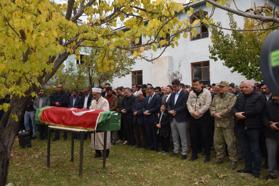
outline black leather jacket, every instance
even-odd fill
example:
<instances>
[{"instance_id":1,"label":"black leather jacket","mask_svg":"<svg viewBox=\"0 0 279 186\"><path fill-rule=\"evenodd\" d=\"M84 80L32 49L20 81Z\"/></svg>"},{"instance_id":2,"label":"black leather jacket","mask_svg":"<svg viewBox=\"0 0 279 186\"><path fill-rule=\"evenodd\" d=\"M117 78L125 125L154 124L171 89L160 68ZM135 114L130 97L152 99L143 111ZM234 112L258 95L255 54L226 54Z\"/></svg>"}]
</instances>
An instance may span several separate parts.
<instances>
[{"instance_id":1,"label":"black leather jacket","mask_svg":"<svg viewBox=\"0 0 279 186\"><path fill-rule=\"evenodd\" d=\"M249 95L240 94L238 95L236 103L233 109L234 114L237 112L244 112L244 116L247 118L243 120L236 120L238 125L242 125L243 126L247 129L256 128L262 128L263 126L263 114L266 103L266 101L263 95L259 93L254 91Z\"/></svg>"}]
</instances>

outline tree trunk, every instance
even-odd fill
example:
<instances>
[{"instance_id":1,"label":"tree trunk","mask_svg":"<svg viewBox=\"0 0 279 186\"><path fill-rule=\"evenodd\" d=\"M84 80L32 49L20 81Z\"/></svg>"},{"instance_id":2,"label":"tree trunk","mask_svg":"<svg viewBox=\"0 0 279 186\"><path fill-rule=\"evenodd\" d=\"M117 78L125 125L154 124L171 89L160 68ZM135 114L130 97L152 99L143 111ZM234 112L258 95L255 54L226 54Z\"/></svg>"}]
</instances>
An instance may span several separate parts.
<instances>
[{"instance_id":1,"label":"tree trunk","mask_svg":"<svg viewBox=\"0 0 279 186\"><path fill-rule=\"evenodd\" d=\"M93 81L91 73L91 70L88 66L88 74L87 72L89 83L89 87L95 86L93 84Z\"/></svg>"},{"instance_id":2,"label":"tree trunk","mask_svg":"<svg viewBox=\"0 0 279 186\"><path fill-rule=\"evenodd\" d=\"M4 186L6 184L7 180L9 164L12 147L19 128L19 121L15 121L14 116L13 118L14 115L18 117L19 118L22 114L24 110L24 107L28 98L24 97L26 98L12 98L10 102L10 107L9 111L5 113L1 120L0 125L0 186Z\"/></svg>"}]
</instances>

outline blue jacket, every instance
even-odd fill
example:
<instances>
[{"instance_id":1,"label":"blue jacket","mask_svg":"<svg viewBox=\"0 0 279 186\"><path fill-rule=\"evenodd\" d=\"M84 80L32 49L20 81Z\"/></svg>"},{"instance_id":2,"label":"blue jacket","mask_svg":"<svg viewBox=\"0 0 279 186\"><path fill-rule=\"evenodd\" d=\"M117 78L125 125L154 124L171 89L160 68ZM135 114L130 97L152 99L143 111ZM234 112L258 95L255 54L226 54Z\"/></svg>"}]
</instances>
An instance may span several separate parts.
<instances>
[{"instance_id":1,"label":"blue jacket","mask_svg":"<svg viewBox=\"0 0 279 186\"><path fill-rule=\"evenodd\" d=\"M187 110L186 103L188 98L188 94L184 93L186 92L181 91L179 94L178 98L175 104L174 105L175 99L175 97L176 93L172 93L170 98L169 99L168 106L168 110L174 110L176 111L176 115L173 117L172 115L169 117L174 118L175 118L177 122L184 122L188 120L189 112Z\"/></svg>"},{"instance_id":2,"label":"blue jacket","mask_svg":"<svg viewBox=\"0 0 279 186\"><path fill-rule=\"evenodd\" d=\"M133 109L133 112L137 112L137 114L134 118L135 120L135 124L142 125L144 124L144 117L143 113L145 104L145 100L142 100L136 99Z\"/></svg>"},{"instance_id":3,"label":"blue jacket","mask_svg":"<svg viewBox=\"0 0 279 186\"><path fill-rule=\"evenodd\" d=\"M150 101L149 101L149 97L150 99L150 96L146 97L144 107L144 111L148 111L147 110L152 114L148 116L144 116L144 121L147 123L153 123L155 124L157 120L157 114L159 113L161 104L161 100L160 96L155 94ZM148 104L148 100L149 102Z\"/></svg>"}]
</instances>

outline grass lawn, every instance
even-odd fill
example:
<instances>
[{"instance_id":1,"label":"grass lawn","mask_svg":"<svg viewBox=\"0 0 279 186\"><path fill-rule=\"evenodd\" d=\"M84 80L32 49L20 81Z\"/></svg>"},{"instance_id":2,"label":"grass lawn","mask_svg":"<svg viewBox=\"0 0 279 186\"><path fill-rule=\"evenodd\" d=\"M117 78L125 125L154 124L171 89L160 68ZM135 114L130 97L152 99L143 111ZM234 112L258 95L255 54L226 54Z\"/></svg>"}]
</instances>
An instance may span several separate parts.
<instances>
[{"instance_id":1,"label":"grass lawn","mask_svg":"<svg viewBox=\"0 0 279 186\"><path fill-rule=\"evenodd\" d=\"M194 162L187 160L181 160L177 157L159 154L160 153L123 145L112 146L110 157L108 158L106 170L102 168L102 161L98 159L93 159L94 154L91 149L89 140L85 142L84 163L84 169L82 179L78 175L79 142L75 144L75 162L70 162L70 140L66 141L62 140L52 143L51 169L46 167L46 141L33 140L32 148L22 149L18 146L18 141L16 140L13 151L10 166L8 181L17 185L43 185L47 186L52 185L70 186L91 185L95 186L104 185L119 185L123 186L142 185L163 185L167 186L174 185L186 185L225 186L234 185L239 186L250 185L279 186L279 179L273 180L256 179L248 175L236 173L236 171L230 170L230 164L227 162L221 165L217 165L212 162L205 164L202 162L202 158Z\"/></svg>"}]
</instances>

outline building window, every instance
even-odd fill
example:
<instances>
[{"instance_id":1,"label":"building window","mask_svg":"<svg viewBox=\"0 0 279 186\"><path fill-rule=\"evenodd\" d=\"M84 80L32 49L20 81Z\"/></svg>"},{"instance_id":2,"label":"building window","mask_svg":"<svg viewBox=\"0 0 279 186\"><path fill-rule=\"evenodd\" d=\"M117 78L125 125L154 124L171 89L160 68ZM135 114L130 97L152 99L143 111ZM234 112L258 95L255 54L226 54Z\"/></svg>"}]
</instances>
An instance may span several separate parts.
<instances>
[{"instance_id":1,"label":"building window","mask_svg":"<svg viewBox=\"0 0 279 186\"><path fill-rule=\"evenodd\" d=\"M140 71L132 71L132 85L142 85L143 81L142 74L142 70L138 70Z\"/></svg>"},{"instance_id":2,"label":"building window","mask_svg":"<svg viewBox=\"0 0 279 186\"><path fill-rule=\"evenodd\" d=\"M84 63L84 59L85 55L79 54L78 56L77 54L76 63L78 65L83 64Z\"/></svg>"},{"instance_id":3,"label":"building window","mask_svg":"<svg viewBox=\"0 0 279 186\"><path fill-rule=\"evenodd\" d=\"M191 40L195 40L199 39L206 38L209 36L208 29L208 27L203 23L201 23L204 18L209 14L205 11L199 10L201 11L196 12L192 15L190 19L190 23L192 24L195 20L200 19L201 22L199 24L195 25L193 33L191 32L190 36Z\"/></svg>"},{"instance_id":4,"label":"building window","mask_svg":"<svg viewBox=\"0 0 279 186\"><path fill-rule=\"evenodd\" d=\"M195 79L197 79L201 81L205 84L210 84L210 80L209 61L206 61L202 62L196 62L191 64L192 78L192 82Z\"/></svg>"}]
</instances>

